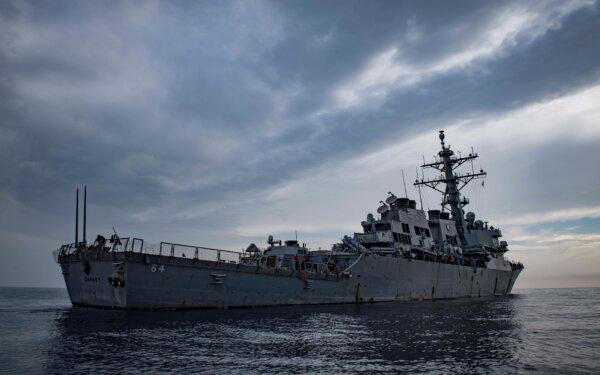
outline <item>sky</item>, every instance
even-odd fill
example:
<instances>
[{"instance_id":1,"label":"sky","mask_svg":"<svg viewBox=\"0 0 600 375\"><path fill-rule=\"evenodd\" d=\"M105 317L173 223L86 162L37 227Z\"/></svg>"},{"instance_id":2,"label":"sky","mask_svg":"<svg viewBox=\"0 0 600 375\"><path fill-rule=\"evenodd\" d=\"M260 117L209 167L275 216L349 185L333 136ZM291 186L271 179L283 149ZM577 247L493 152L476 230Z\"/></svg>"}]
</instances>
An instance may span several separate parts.
<instances>
[{"instance_id":1,"label":"sky","mask_svg":"<svg viewBox=\"0 0 600 375\"><path fill-rule=\"evenodd\" d=\"M360 223L390 191L403 195L402 171L406 175L408 194L418 200L418 192L412 185L418 164L434 156L439 147L438 130L445 129L447 142L455 151L470 152L472 146L480 156L475 167L488 171L484 186L476 182L463 190L478 217L501 229L511 251L506 255L525 264L516 288L600 286L600 5L595 1L426 1L193 1L161 2L9 1L0 1L0 242L0 285L63 287L62 276L50 253L62 244L74 241L75 188L88 185L88 239L112 231L144 238L149 243L168 241L240 250L252 242L264 247L268 234L283 239L298 238L312 248L327 248L346 234L361 231ZM424 208L438 208L440 197L435 192L422 190Z\"/></svg>"}]
</instances>

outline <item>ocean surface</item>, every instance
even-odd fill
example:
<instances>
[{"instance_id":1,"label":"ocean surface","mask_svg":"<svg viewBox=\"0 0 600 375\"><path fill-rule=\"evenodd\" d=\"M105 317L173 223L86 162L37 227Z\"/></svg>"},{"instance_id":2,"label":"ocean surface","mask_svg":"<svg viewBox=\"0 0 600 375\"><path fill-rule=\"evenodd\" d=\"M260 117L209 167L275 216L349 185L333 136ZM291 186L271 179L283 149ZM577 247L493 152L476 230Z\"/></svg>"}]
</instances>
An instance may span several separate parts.
<instances>
[{"instance_id":1,"label":"ocean surface","mask_svg":"<svg viewBox=\"0 0 600 375\"><path fill-rule=\"evenodd\" d=\"M402 372L425 373L600 373L600 288L578 289L540 289L516 290L512 296L485 299L354 305L333 305L246 309L169 312L99 310L71 307L65 289L0 288L0 373L221 373L225 374L272 373L395 373Z\"/></svg>"}]
</instances>

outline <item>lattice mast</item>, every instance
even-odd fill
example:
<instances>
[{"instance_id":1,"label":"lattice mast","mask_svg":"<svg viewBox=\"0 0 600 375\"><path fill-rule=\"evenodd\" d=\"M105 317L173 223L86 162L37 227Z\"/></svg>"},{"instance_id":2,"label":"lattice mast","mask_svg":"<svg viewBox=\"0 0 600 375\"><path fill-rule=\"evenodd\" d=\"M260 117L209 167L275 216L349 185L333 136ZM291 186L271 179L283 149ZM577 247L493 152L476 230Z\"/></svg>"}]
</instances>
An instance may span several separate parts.
<instances>
[{"instance_id":1,"label":"lattice mast","mask_svg":"<svg viewBox=\"0 0 600 375\"><path fill-rule=\"evenodd\" d=\"M441 142L441 150L438 154L439 158L430 163L424 163L421 168L434 168L442 174L437 178L426 180L423 177L421 180L417 179L414 184L416 186L426 186L443 194L442 204L442 211L449 210L456 226L462 245L467 245L464 235L466 226L463 209L469 202L467 198L461 198L460 191L470 182L474 179L479 179L486 176L486 172L482 169L477 173L473 168L473 160L479 156L472 151L469 155L464 157L460 156L456 157L450 147L446 147L444 142L445 136L442 129L438 134ZM471 161L471 173L460 174L455 172L459 167L467 161ZM441 183L445 188L440 187Z\"/></svg>"}]
</instances>

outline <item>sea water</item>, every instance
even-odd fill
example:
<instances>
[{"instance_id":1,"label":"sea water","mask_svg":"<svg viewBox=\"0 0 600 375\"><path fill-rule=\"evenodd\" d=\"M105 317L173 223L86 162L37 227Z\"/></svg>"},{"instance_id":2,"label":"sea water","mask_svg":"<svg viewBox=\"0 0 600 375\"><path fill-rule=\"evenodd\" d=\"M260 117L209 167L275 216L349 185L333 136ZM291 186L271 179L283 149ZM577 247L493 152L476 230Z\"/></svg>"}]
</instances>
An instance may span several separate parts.
<instances>
[{"instance_id":1,"label":"sea water","mask_svg":"<svg viewBox=\"0 0 600 375\"><path fill-rule=\"evenodd\" d=\"M212 373L233 374L264 373L451 373L600 373L600 288L572 289L539 289L517 290L510 296L491 298L349 305L294 306L248 309L177 311L130 311L72 308L65 289L0 288L0 373Z\"/></svg>"}]
</instances>

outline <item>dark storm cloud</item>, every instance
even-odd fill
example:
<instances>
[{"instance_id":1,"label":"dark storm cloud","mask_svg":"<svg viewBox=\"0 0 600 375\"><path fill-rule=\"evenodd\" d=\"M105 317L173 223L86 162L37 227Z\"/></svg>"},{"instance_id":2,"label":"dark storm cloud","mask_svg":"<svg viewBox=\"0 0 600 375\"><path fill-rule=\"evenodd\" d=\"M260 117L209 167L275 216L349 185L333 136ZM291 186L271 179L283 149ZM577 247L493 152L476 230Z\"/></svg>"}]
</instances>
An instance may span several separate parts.
<instances>
[{"instance_id":1,"label":"dark storm cloud","mask_svg":"<svg viewBox=\"0 0 600 375\"><path fill-rule=\"evenodd\" d=\"M544 37L525 46L517 46L509 53L478 65L478 69L454 70L424 82L415 88L403 89L391 95L383 105L365 109L346 111L325 116L316 121L304 121L299 128L293 127L274 140L273 144L296 145L295 152L301 159L298 164L309 166L325 159L358 152L395 141L400 137L408 137L416 130L423 130L423 124L444 126L469 113L507 111L529 102L534 102L562 94L598 81L599 74L600 49L595 48L592 38L600 32L597 12L586 9L571 15L563 21L567 25L568 33L561 29L548 31ZM365 60L406 33L406 14L415 15L416 11L409 12L402 6L398 14L387 9L388 13L394 14L397 22L388 24L384 21L376 23L385 25L386 34L382 30L370 39L371 43L358 41L354 43L341 38L337 42L345 46L352 46L355 56L343 54L340 60L326 55L335 49L335 45L328 45L321 66L298 66L294 73L308 76L313 72L327 71L326 77L306 80L315 87L305 86L305 96L318 99L313 108L302 109L314 110L328 100L326 96L335 85L358 66L364 65ZM425 20L420 26L427 37L411 46L408 60L423 61L460 44L464 38L454 35L456 40L448 40L448 36L437 37L448 27L468 33L478 32L474 25L481 27L490 17L478 9L468 13L470 20L463 11L446 13L446 24L439 21L439 8L431 8L432 22L421 14L418 20ZM289 47L306 44L298 41L315 39L314 35L308 33L293 37ZM279 65L284 69L290 69L291 61L303 61L288 50L286 62ZM370 34L345 18L348 23L358 28L353 32L345 30L344 36ZM364 17L359 25L368 30L372 18L367 11L359 14ZM350 19L359 17L357 12L352 12ZM281 76L292 76L292 71ZM464 23L462 28L457 25L460 21ZM348 69L343 67L349 60Z\"/></svg>"},{"instance_id":2,"label":"dark storm cloud","mask_svg":"<svg viewBox=\"0 0 600 375\"><path fill-rule=\"evenodd\" d=\"M61 1L57 2L6 2L0 5L0 202L4 209L0 221L7 232L63 240L69 224L51 224L70 216L73 187L88 184L100 228L118 222L140 231L176 233L184 228L200 228L219 237L260 204L269 204L265 192L320 166L371 151L427 129L437 128L473 113L495 114L584 87L598 81L600 51L593 37L600 34L598 6L565 5L557 2L534 3L432 2L240 2L114 3ZM540 26L516 35L499 47L500 51L427 76L410 85L390 84L382 100L373 105L338 106L335 93L361 74L373 59L393 47L399 50L393 57L412 68L426 66L477 44L477 37L505 16L518 16L522 12L536 14Z\"/></svg>"}]
</instances>

